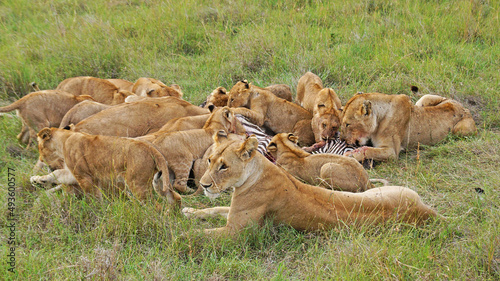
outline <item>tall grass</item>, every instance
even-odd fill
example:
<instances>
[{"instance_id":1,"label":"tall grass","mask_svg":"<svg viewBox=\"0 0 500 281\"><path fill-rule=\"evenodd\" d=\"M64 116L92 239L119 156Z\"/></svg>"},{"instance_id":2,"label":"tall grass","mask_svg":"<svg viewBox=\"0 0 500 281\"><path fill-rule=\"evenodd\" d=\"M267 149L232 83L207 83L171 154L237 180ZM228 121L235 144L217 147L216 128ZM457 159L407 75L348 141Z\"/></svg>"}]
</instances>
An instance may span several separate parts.
<instances>
[{"instance_id":1,"label":"tall grass","mask_svg":"<svg viewBox=\"0 0 500 281\"><path fill-rule=\"evenodd\" d=\"M319 75L326 86L334 88L344 103L357 91L410 95L414 101L424 94L438 94L458 100L471 110L480 130L478 137L450 138L441 144L402 154L399 160L381 164L368 172L375 178L387 178L391 183L411 187L447 219L418 229L400 224L373 227L337 229L319 233L301 233L284 226L251 227L236 239L212 239L199 234L198 230L224 225L221 219L201 221L166 214L159 206L165 204L161 198L153 198L144 205L122 198L99 201L88 198L78 199L64 193L49 197L28 183L37 155L35 148L26 150L16 143L15 136L20 130L20 120L0 116L0 184L5 187L8 167L16 169L18 223L17 227L16 274L5 274L8 266L1 260L0 276L9 279L198 279L202 280L249 279L453 279L496 280L500 278L500 185L499 84L500 78L499 17L500 3L496 1L416 1L373 0L355 1L206 1L62 0L50 1L5 0L0 3L0 103L6 104L28 93L30 82L36 81L42 89L51 89L67 77L89 75L104 78L121 78L133 81L140 77L151 77L182 86L186 100L199 104L216 86L231 87L237 80L246 79L261 86L284 82L295 90L299 77L309 70ZM5 257L9 250L7 245L6 190L1 188L0 256ZM213 202L203 197L184 199L183 205L198 208L229 204L229 196ZM411 84L420 87L420 94L410 92Z\"/></svg>"}]
</instances>

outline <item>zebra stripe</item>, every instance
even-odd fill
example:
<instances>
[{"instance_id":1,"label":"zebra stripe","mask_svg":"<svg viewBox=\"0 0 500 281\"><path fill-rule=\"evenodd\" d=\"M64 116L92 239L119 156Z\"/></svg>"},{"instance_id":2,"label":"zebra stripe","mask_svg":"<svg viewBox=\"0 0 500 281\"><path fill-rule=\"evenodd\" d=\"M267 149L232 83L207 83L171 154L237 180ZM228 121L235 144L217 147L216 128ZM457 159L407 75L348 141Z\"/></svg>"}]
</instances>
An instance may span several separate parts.
<instances>
[{"instance_id":1,"label":"zebra stripe","mask_svg":"<svg viewBox=\"0 0 500 281\"><path fill-rule=\"evenodd\" d=\"M267 151L267 147L271 141L272 136L266 134L262 128L252 123L244 116L237 114L236 117L238 121L242 124L245 129L247 136L255 135L259 143L258 146L258 151L269 159L273 162L275 162L271 155ZM324 146L312 152L312 154L330 153L331 154L343 155L345 152L354 150L354 148L348 146L346 142L341 140L337 138L333 140L329 140Z\"/></svg>"}]
</instances>

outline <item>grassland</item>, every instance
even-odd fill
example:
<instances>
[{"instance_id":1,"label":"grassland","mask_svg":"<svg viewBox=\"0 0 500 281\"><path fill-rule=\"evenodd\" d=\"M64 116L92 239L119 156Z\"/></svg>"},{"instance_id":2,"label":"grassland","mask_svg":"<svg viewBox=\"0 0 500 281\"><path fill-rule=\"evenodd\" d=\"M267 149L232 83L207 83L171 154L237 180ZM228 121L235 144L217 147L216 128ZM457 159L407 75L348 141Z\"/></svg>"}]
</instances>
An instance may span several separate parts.
<instances>
[{"instance_id":1,"label":"grassland","mask_svg":"<svg viewBox=\"0 0 500 281\"><path fill-rule=\"evenodd\" d=\"M109 279L238 280L247 279L300 280L305 279L376 280L397 279L416 280L500 280L500 113L500 73L499 20L500 1L449 1L387 0L337 1L190 1L5 0L0 2L0 104L6 104L28 93L29 82L36 81L42 89L51 89L67 77L89 75L104 78L121 78L133 81L140 77L152 77L181 85L186 99L198 104L217 86L231 87L237 80L246 79L261 86L284 82L294 90L299 77L308 70L318 74L326 86L334 88L344 103L357 91L410 95L415 102L420 96L409 91L412 84L418 86L421 94L438 94L458 100L471 110L480 130L476 137L450 138L436 146L401 154L398 160L378 165L368 174L416 190L428 204L450 219L419 228L399 225L338 229L315 233L301 233L284 226L252 227L237 239L212 239L198 235L198 229L224 225L224 220L196 221L166 214L155 207L162 199L155 198L143 205L121 198L99 201L90 198L78 199L63 193L54 194L56 201L29 184L31 169L37 158L37 151L20 146L14 138L21 129L18 118L0 117L0 202L2 207L0 219L0 279ZM16 201L16 274L7 273L8 236L7 173L9 168L14 169L17 186ZM227 196L213 202L203 197L185 199L184 206L203 207L230 204Z\"/></svg>"}]
</instances>

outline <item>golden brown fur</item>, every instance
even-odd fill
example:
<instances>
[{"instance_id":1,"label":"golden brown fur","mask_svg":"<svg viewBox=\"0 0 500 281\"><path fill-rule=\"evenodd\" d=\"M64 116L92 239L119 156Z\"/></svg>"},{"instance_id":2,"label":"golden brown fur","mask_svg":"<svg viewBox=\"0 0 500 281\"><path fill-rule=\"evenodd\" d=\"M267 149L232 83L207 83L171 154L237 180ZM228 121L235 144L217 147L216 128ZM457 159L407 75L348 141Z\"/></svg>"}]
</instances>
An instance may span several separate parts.
<instances>
[{"instance_id":1,"label":"golden brown fur","mask_svg":"<svg viewBox=\"0 0 500 281\"><path fill-rule=\"evenodd\" d=\"M251 137L244 141L225 141L216 136L216 146L210 158L209 168L201 179L200 183L209 197L215 197L221 192L230 188L234 188L230 207L219 207L200 210L189 208L184 208L183 213L188 216L204 217L218 214L227 215L227 223L225 227L205 230L208 234L237 234L244 228L253 223L262 224L265 218L273 220L276 224L283 223L288 224L298 230L304 230L308 231L350 225L357 225L393 221L400 221L413 224L419 224L438 214L423 203L417 193L407 188L396 186L386 186L359 193L341 192L304 184L282 169L274 165L257 151L258 142L255 137Z\"/></svg>"},{"instance_id":2,"label":"golden brown fur","mask_svg":"<svg viewBox=\"0 0 500 281\"><path fill-rule=\"evenodd\" d=\"M308 72L299 79L297 89L297 103L314 114L311 123L316 142L320 142L335 138L340 126L341 102L334 90L330 88L323 88L321 79L316 75L310 72Z\"/></svg>"},{"instance_id":3,"label":"golden brown fur","mask_svg":"<svg viewBox=\"0 0 500 281\"><path fill-rule=\"evenodd\" d=\"M43 160L45 154L51 155L55 154L64 159L66 171L58 171L59 174L65 174L65 177L56 178L51 174L41 177L32 177L31 182L44 184L50 181L56 181L63 184L75 184L75 179L83 192L101 197L101 191L113 191L118 189L124 192L130 191L135 198L143 200L152 193L152 186L153 178L157 172L161 171L164 177L168 177L168 169L166 161L159 151L148 143L128 138L92 135L55 128L45 128L38 133L40 155ZM170 204L174 206L180 206L180 196L171 189L167 179L161 187L154 187L157 192L166 196Z\"/></svg>"},{"instance_id":4,"label":"golden brown fur","mask_svg":"<svg viewBox=\"0 0 500 281\"><path fill-rule=\"evenodd\" d=\"M289 86L285 84L274 84L263 88L267 90L268 90L278 97L286 100L290 102L294 101L293 100L292 94L291 90Z\"/></svg>"},{"instance_id":5,"label":"golden brown fur","mask_svg":"<svg viewBox=\"0 0 500 281\"><path fill-rule=\"evenodd\" d=\"M310 154L298 147L296 143L297 139L293 134L283 133L274 136L266 149L276 160L276 164L297 178L311 185L320 185L327 188L352 192L364 191L373 187L366 172L361 164L355 159L339 155L329 154Z\"/></svg>"},{"instance_id":6,"label":"golden brown fur","mask_svg":"<svg viewBox=\"0 0 500 281\"><path fill-rule=\"evenodd\" d=\"M133 87L134 83L130 81L122 79L105 79L109 82L116 86L119 90L123 90L127 91L132 92Z\"/></svg>"},{"instance_id":7,"label":"golden brown fur","mask_svg":"<svg viewBox=\"0 0 500 281\"><path fill-rule=\"evenodd\" d=\"M72 107L64 116L60 124L59 128L64 128L71 124L76 124L84 119L97 113L103 110L111 107L112 106L89 100L84 101L79 103Z\"/></svg>"},{"instance_id":8,"label":"golden brown fur","mask_svg":"<svg viewBox=\"0 0 500 281\"><path fill-rule=\"evenodd\" d=\"M441 141L450 133L454 135L466 135L475 134L477 129L469 111L456 101L436 96L424 96L417 102L420 106L412 105L408 96L404 95L388 95L377 93L357 94L349 100L344 109L342 120L341 137L348 143L363 146L347 154L352 156L359 161L366 159L385 160L398 157L400 151L406 148L415 148L418 144L427 145L432 145ZM369 142L373 143L373 147L364 146Z\"/></svg>"},{"instance_id":9,"label":"golden brown fur","mask_svg":"<svg viewBox=\"0 0 500 281\"><path fill-rule=\"evenodd\" d=\"M235 114L240 114L250 119L253 124L266 127L275 133L291 132L298 136L301 146L314 144L314 136L311 127L311 123L312 115L306 110L298 105L277 97L267 90L258 87L252 86L246 81L241 81L236 83L230 91L228 105L235 108Z\"/></svg>"},{"instance_id":10,"label":"golden brown fur","mask_svg":"<svg viewBox=\"0 0 500 281\"><path fill-rule=\"evenodd\" d=\"M124 102L126 97L132 94L132 93L128 91L120 90L113 84L107 80L93 77L85 76L76 77L68 78L64 80L57 86L56 90L65 91L76 96L83 95L88 95L93 97L95 101L106 104L112 105L119 104Z\"/></svg>"},{"instance_id":11,"label":"golden brown fur","mask_svg":"<svg viewBox=\"0 0 500 281\"><path fill-rule=\"evenodd\" d=\"M187 192L191 191L187 186L190 171L194 161L202 157L207 149L213 142L212 135L219 130L229 131L236 126L233 124L237 121L231 109L227 107L221 108L215 108L202 129L195 129L191 130L166 133L158 133L140 138L138 138L152 142L155 147L163 154L167 161L169 168L174 173L174 182L173 187L180 192Z\"/></svg>"},{"instance_id":12,"label":"golden brown fur","mask_svg":"<svg viewBox=\"0 0 500 281\"><path fill-rule=\"evenodd\" d=\"M104 110L85 119L78 123L75 127L75 131L85 132L91 134L95 134L115 136L138 137L158 131L165 123L172 119L180 117L199 115L209 113L209 110L193 105L186 101L173 97L162 97L142 100L135 102L120 104Z\"/></svg>"},{"instance_id":13,"label":"golden brown fur","mask_svg":"<svg viewBox=\"0 0 500 281\"><path fill-rule=\"evenodd\" d=\"M37 139L36 135L38 131L45 127L59 127L60 124L65 114L75 105L84 100L92 100L92 97L86 95L78 97L62 91L56 90L43 90L45 91L33 92L23 97L10 105L4 107L0 107L0 112L9 112L15 110L22 121L22 131L17 137L20 142L29 144Z\"/></svg>"},{"instance_id":14,"label":"golden brown fur","mask_svg":"<svg viewBox=\"0 0 500 281\"><path fill-rule=\"evenodd\" d=\"M165 85L164 83L156 79L150 78L141 77L133 84L132 92L139 96L150 97L160 97L171 96L179 98L182 98L183 94L179 86L179 85L174 84L170 86Z\"/></svg>"},{"instance_id":15,"label":"golden brown fur","mask_svg":"<svg viewBox=\"0 0 500 281\"><path fill-rule=\"evenodd\" d=\"M223 87L218 87L208 96L206 101L201 105L206 108L210 105L213 105L219 107L226 106L228 103L228 97L227 90ZM275 84L269 86L265 88L278 97L284 99L288 101L292 101L292 94L290 89L288 85L282 84ZM259 87L252 85L254 87L260 88Z\"/></svg>"}]
</instances>

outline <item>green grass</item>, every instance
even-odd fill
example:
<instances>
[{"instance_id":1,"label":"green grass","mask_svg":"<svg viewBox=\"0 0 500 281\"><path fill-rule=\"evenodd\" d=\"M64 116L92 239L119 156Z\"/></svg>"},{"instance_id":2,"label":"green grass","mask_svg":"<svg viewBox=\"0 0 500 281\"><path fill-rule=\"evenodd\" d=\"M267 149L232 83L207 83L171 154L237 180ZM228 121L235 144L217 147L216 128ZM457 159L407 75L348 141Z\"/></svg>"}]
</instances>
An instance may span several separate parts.
<instances>
[{"instance_id":1,"label":"green grass","mask_svg":"<svg viewBox=\"0 0 500 281\"><path fill-rule=\"evenodd\" d=\"M337 229L319 233L301 233L284 226L251 227L236 239L211 239L198 234L199 229L225 225L222 219L203 221L168 215L155 208L158 197L143 205L122 198L100 201L57 193L53 201L28 183L37 156L36 149L24 150L14 139L20 130L20 120L0 116L0 207L0 255L4 260L9 251L7 243L7 168L14 168L18 189L16 201L19 220L17 225L16 274L7 274L8 265L2 259L0 279L175 279L222 280L261 279L284 280L320 279L426 279L498 280L500 276L500 132L500 94L499 1L391 1L387 0L341 1L207 1L63 0L49 1L5 0L0 2L0 104L6 104L28 93L30 82L36 81L42 89L51 89L67 77L89 75L104 78L121 78L133 81L140 77L151 77L181 85L186 99L198 105L217 86L229 88L238 80L247 79L260 87L283 82L295 90L298 79L308 70L318 74L326 86L334 88L344 103L357 91L410 95L415 102L420 97L409 90L411 85L419 86L421 94L437 94L456 99L470 109L480 130L477 136L465 138L449 138L439 145L401 154L398 160L380 164L368 172L372 178L387 178L392 184L408 186L420 194L424 201L449 218L418 229L403 225ZM184 199L184 206L205 207L229 204L229 196L213 202L203 197ZM479 195L474 188L485 190Z\"/></svg>"}]
</instances>

